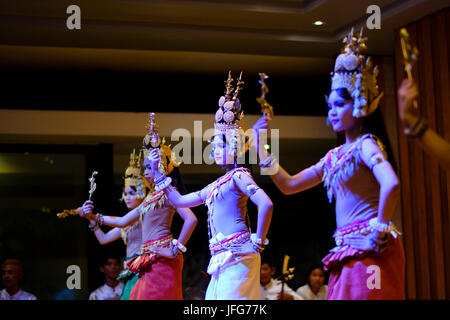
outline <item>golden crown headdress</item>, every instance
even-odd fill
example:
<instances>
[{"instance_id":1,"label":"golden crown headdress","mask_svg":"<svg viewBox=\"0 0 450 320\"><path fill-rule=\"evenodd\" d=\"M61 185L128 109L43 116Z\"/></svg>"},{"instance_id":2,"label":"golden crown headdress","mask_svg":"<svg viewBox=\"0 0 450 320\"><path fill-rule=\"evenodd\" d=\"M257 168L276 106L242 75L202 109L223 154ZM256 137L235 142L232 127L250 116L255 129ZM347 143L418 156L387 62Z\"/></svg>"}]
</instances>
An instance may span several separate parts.
<instances>
[{"instance_id":1,"label":"golden crown headdress","mask_svg":"<svg viewBox=\"0 0 450 320\"><path fill-rule=\"evenodd\" d=\"M346 88L352 97L354 102L353 108L353 116L357 118L368 116L375 111L383 94L379 94L377 82L378 70L377 66L373 66L372 62L370 57L366 57L360 53L367 48L366 44L367 38L363 38L363 27L358 35L354 36L353 27L351 31L342 41L346 44L341 53L337 58L335 63L334 72L331 73L332 77L332 90L342 88Z\"/></svg>"},{"instance_id":2,"label":"golden crown headdress","mask_svg":"<svg viewBox=\"0 0 450 320\"><path fill-rule=\"evenodd\" d=\"M229 148L237 151L238 141L241 132L244 132L247 128L244 121L244 114L238 95L241 90L244 83L242 80L242 71L236 84L236 87L233 92L233 79L231 75L231 71L229 71L228 77L225 83L225 92L224 96L221 96L218 103L220 109L216 110L214 128L215 134L222 134L226 136L227 140L233 144L234 148ZM248 142L244 143L244 147L241 151L245 152L248 148Z\"/></svg>"},{"instance_id":3,"label":"golden crown headdress","mask_svg":"<svg viewBox=\"0 0 450 320\"><path fill-rule=\"evenodd\" d=\"M142 150L137 155L134 148L132 153L130 155L129 166L126 168L124 178L124 186L127 187L132 186L136 188L137 195L136 193L137 198L144 199L146 195L145 186L149 187L142 175Z\"/></svg>"},{"instance_id":4,"label":"golden crown headdress","mask_svg":"<svg viewBox=\"0 0 450 320\"><path fill-rule=\"evenodd\" d=\"M242 71L236 85L236 88L233 94L233 88L232 84L233 80L231 76L231 70L228 75L228 78L225 82L225 95L220 97L218 105L220 106L215 115L215 123L214 125L215 131L225 134L227 130L233 129L237 129L241 127L241 121L243 118L243 113L238 96L239 93L242 89L243 81L241 81L242 77Z\"/></svg>"},{"instance_id":5,"label":"golden crown headdress","mask_svg":"<svg viewBox=\"0 0 450 320\"><path fill-rule=\"evenodd\" d=\"M162 174L168 175L172 172L175 167L179 167L181 163L176 162L175 154L172 151L170 145L166 145L165 139L163 136L162 141L159 135L159 128L156 122L155 117L155 113L149 113L149 118L147 127L148 131L146 135L143 140L143 147L144 157L148 158L152 149L158 148L161 160L159 164L159 172Z\"/></svg>"}]
</instances>

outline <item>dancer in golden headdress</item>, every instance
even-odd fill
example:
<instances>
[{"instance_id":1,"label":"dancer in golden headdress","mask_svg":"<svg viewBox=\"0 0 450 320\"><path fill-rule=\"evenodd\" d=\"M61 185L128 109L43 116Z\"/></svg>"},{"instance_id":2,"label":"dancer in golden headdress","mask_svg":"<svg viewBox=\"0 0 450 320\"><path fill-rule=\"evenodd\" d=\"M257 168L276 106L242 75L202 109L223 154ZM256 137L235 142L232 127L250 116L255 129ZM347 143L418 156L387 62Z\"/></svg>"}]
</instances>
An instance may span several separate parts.
<instances>
[{"instance_id":1,"label":"dancer in golden headdress","mask_svg":"<svg viewBox=\"0 0 450 320\"><path fill-rule=\"evenodd\" d=\"M372 62L361 53L366 47L362 32L355 36L352 31L345 39L345 48L336 60L331 89L328 99L328 120L335 132L345 132L346 143L329 151L318 163L292 176L283 169L273 155L268 156L266 151L256 138L258 151L262 160L259 166L276 168L270 177L283 194L294 194L313 187L324 181L330 202L335 198L336 202L336 217L337 229L334 235L336 246L323 260L325 266L331 273L328 286L327 299L404 299L404 252L396 229L391 221L399 196L399 181L391 165L387 160L384 146L376 136L361 131L363 119L375 111L382 96L378 91L376 80L378 73ZM269 127L268 117L263 117L252 127L258 132Z\"/></svg>"},{"instance_id":2,"label":"dancer in golden headdress","mask_svg":"<svg viewBox=\"0 0 450 320\"><path fill-rule=\"evenodd\" d=\"M210 251L212 256L207 271L211 276L205 298L209 300L230 299L249 299L256 300L260 298L259 278L260 280L260 253L267 242L266 236L270 223L273 205L266 193L256 185L248 169L238 166L238 157L246 153L249 144L243 141L243 114L238 95L243 83L240 77L233 93L231 73L226 83L226 92L219 100L219 107L215 116L215 133L212 143L215 162L228 170L225 174L203 189L186 195L181 195L175 188L170 185L171 179L161 174L157 171L159 164L159 156L154 150L152 154L152 167L155 173L155 189L164 191L172 203L179 207L192 207L204 204L208 207L208 219L209 243ZM247 209L248 198L258 206L258 221L256 233L252 234L249 229Z\"/></svg>"},{"instance_id":3,"label":"dancer in golden headdress","mask_svg":"<svg viewBox=\"0 0 450 320\"><path fill-rule=\"evenodd\" d=\"M125 202L128 210L132 210L141 204L147 194L145 185L147 184L142 175L142 153L136 154L134 149L130 157L130 162L125 172L124 181L124 188L121 200ZM140 221L136 221L133 225L127 226L123 228L114 228L105 234L95 222L91 221L89 227L94 233L100 244L107 244L120 238L123 240L127 251L125 262L132 258L139 253L140 249L142 233ZM126 281L120 298L122 300L129 300L130 293L134 285L138 279L137 274L128 270L125 263L125 269L119 276L119 280Z\"/></svg>"},{"instance_id":4,"label":"dancer in golden headdress","mask_svg":"<svg viewBox=\"0 0 450 320\"><path fill-rule=\"evenodd\" d=\"M85 216L100 225L104 224L115 227L123 227L132 225L141 220L142 232L142 244L139 253L127 261L129 271L139 273L139 277L130 294L130 300L182 300L182 276L183 258L181 253L186 251L185 243L189 240L197 221L191 210L182 208L176 209L170 202L164 192L159 190L149 193L142 203L123 217L104 216L100 214L93 215L93 201L86 201L83 206ZM160 142L158 130L153 113L150 113L149 131L144 140L144 175L148 183L153 183L154 176L150 166L149 154L152 149L157 153L161 164L159 168L162 174L171 174L178 165L174 160L173 154L169 146L165 145L164 140ZM184 223L178 239L173 238L170 228L175 211L178 212Z\"/></svg>"},{"instance_id":5,"label":"dancer in golden headdress","mask_svg":"<svg viewBox=\"0 0 450 320\"><path fill-rule=\"evenodd\" d=\"M142 176L142 151L137 155L134 149L130 157L129 165L125 171L123 192L120 200L124 202L128 210L132 210L141 204L145 197L147 192L151 187ZM104 233L97 223L91 221L88 228L93 231L100 244L105 245L121 238L126 246L126 257L125 262L135 256L139 252L141 243L141 236L142 234L140 220L130 226L123 228L114 228ZM124 281L123 289L120 298L122 300L128 300L132 288L137 280L137 274L129 271L125 263L124 270L119 276L117 280ZM82 207L70 210L65 210L57 216L64 219L71 215L77 215L84 216ZM94 171L90 179L91 183L91 187L90 196L95 189L95 183L94 176L98 173Z\"/></svg>"}]
</instances>

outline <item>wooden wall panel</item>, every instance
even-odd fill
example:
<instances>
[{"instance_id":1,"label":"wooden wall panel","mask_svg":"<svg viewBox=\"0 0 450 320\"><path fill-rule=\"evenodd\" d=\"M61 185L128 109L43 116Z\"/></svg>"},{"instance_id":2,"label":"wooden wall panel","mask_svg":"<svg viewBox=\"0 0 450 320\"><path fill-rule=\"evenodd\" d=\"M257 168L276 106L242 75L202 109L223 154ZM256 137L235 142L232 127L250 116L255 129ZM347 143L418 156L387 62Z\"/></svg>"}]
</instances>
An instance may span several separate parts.
<instances>
[{"instance_id":1,"label":"wooden wall panel","mask_svg":"<svg viewBox=\"0 0 450 320\"><path fill-rule=\"evenodd\" d=\"M441 167L433 157L425 153L415 141L408 141L402 131L402 125L399 124L400 177L402 188L402 216L406 261L406 291L408 299L448 299L450 292L450 210L449 206L450 190L450 172ZM417 46L420 52L417 66L413 74L420 91L419 104L420 113L428 120L430 127L450 142L450 87L449 76L450 72L449 59L450 9L444 9L437 13L406 26L413 41ZM402 57L400 42L397 35L396 56L396 79L398 87L405 76L403 68Z\"/></svg>"}]
</instances>

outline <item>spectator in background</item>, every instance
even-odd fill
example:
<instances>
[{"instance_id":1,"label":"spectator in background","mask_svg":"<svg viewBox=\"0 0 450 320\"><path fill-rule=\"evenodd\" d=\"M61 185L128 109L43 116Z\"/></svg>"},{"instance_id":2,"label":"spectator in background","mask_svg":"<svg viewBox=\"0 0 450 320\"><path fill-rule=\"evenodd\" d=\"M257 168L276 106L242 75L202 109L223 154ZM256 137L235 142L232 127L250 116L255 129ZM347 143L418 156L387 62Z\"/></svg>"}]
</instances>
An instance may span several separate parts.
<instances>
[{"instance_id":1,"label":"spectator in background","mask_svg":"<svg viewBox=\"0 0 450 320\"><path fill-rule=\"evenodd\" d=\"M314 264L308 269L306 278L308 283L297 289L297 293L305 300L325 300L326 295L328 287L324 285L325 279L325 272L319 264Z\"/></svg>"},{"instance_id":2,"label":"spectator in background","mask_svg":"<svg viewBox=\"0 0 450 320\"><path fill-rule=\"evenodd\" d=\"M105 284L94 291L89 295L89 300L119 300L122 293L123 287L123 283L117 280L120 272L120 262L118 257L108 256L103 259L99 270L104 274L105 278Z\"/></svg>"},{"instance_id":3,"label":"spectator in background","mask_svg":"<svg viewBox=\"0 0 450 320\"><path fill-rule=\"evenodd\" d=\"M281 293L282 289L282 281L272 278L276 270L275 266L269 260L265 260L261 263L260 276L260 284L261 300L302 300L302 297L294 291L285 283L283 290L283 294Z\"/></svg>"},{"instance_id":4,"label":"spectator in background","mask_svg":"<svg viewBox=\"0 0 450 320\"><path fill-rule=\"evenodd\" d=\"M0 300L37 300L36 296L20 289L19 285L19 281L23 278L23 265L21 261L17 259L7 259L2 265L2 280L4 288L0 293Z\"/></svg>"}]
</instances>

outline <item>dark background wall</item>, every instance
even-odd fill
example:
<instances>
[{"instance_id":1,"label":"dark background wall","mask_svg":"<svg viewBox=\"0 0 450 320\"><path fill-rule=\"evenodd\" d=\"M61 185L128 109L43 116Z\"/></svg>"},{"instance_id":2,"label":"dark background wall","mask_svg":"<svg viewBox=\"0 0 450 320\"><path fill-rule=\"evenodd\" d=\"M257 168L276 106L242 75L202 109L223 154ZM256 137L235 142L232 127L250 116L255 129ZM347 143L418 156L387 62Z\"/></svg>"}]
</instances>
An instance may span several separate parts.
<instances>
[{"instance_id":1,"label":"dark background wall","mask_svg":"<svg viewBox=\"0 0 450 320\"><path fill-rule=\"evenodd\" d=\"M7 81L3 83L0 108L7 109L73 110L147 112L151 109L155 112L215 113L218 99L224 93L228 70L223 70L223 74L174 74L127 72L122 72L103 70L85 70L26 68L1 68L0 72ZM327 111L324 96L329 91L330 79L326 76L300 77L274 77L270 77L266 81L270 90L267 96L268 101L275 104L277 115L287 115L324 116ZM239 95L246 114L260 114L260 108L255 99L261 95L258 74L247 74L243 71L244 88ZM231 70L235 80L241 70Z\"/></svg>"}]
</instances>

